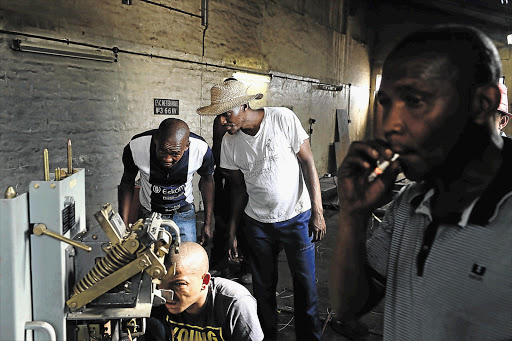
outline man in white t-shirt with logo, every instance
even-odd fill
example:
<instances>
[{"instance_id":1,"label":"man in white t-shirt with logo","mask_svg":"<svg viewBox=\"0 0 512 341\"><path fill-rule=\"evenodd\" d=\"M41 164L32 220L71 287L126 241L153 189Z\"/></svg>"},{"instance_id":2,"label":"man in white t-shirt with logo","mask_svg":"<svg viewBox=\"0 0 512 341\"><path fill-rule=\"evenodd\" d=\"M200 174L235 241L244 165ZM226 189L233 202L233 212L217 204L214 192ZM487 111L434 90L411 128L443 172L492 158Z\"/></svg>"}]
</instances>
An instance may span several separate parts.
<instances>
[{"instance_id":1,"label":"man in white t-shirt with logo","mask_svg":"<svg viewBox=\"0 0 512 341\"><path fill-rule=\"evenodd\" d=\"M277 259L281 245L285 251L293 279L294 293L295 329L297 340L320 340L321 328L318 316L318 304L315 279L315 248L313 242L323 239L326 229L324 220L319 181L307 135L296 115L291 110L281 107L268 107L253 110L249 105L250 100L262 98L261 94L247 96L244 84L236 80L227 80L211 88L211 105L197 109L199 115L220 115L222 124L228 133L222 140L220 167L227 169L233 189L229 230L230 258L237 258L236 230L241 219L250 254L249 258L252 270L254 295L258 303L258 313L266 340L275 340L277 336L277 305L275 296L277 281ZM248 202L244 208L245 195L248 195Z\"/></svg>"}]
</instances>

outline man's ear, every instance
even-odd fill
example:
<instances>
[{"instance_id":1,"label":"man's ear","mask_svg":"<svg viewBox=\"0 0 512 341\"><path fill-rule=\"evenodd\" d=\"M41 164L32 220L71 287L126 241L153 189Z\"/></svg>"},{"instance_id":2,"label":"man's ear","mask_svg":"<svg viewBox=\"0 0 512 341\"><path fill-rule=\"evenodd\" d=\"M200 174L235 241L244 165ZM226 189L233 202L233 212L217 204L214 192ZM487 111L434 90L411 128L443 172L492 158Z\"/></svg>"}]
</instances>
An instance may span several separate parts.
<instances>
[{"instance_id":1,"label":"man's ear","mask_svg":"<svg viewBox=\"0 0 512 341\"><path fill-rule=\"evenodd\" d=\"M501 94L499 89L496 84L487 84L477 88L474 95L472 104L472 108L473 118L474 122L481 125L487 122L491 116L495 115L501 99Z\"/></svg>"},{"instance_id":2,"label":"man's ear","mask_svg":"<svg viewBox=\"0 0 512 341\"><path fill-rule=\"evenodd\" d=\"M211 279L211 274L207 272L207 273L203 275L202 290L203 288L203 290L207 288L209 283Z\"/></svg>"},{"instance_id":3,"label":"man's ear","mask_svg":"<svg viewBox=\"0 0 512 341\"><path fill-rule=\"evenodd\" d=\"M186 152L190 147L190 140L188 140L186 146L185 144L185 149L183 149L183 152Z\"/></svg>"},{"instance_id":4,"label":"man's ear","mask_svg":"<svg viewBox=\"0 0 512 341\"><path fill-rule=\"evenodd\" d=\"M499 120L499 126L500 130L502 129L508 124L509 120L509 115L500 115Z\"/></svg>"}]
</instances>

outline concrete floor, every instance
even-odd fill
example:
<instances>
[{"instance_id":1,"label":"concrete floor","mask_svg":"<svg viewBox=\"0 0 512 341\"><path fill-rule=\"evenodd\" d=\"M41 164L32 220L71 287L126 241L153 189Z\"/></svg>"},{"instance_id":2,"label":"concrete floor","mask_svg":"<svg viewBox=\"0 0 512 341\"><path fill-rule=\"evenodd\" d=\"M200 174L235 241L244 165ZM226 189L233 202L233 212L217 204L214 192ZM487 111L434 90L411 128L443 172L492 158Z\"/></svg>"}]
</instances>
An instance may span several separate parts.
<instances>
[{"instance_id":1,"label":"concrete floor","mask_svg":"<svg viewBox=\"0 0 512 341\"><path fill-rule=\"evenodd\" d=\"M316 268L320 318L324 327L323 340L364 340L373 341L382 340L382 335L383 309L382 304L360 319L368 328L368 334L363 337L355 336L349 337L345 336L334 330L331 323L325 324L325 320L331 310L328 292L329 268L333 253L338 221L338 212L333 208L329 209L326 205L324 211L327 228L327 233L324 239L316 244ZM279 259L279 277L276 295L278 297L279 319L278 325L279 333L279 340L287 341L295 339L293 312L293 289L291 277L288 267L285 253L281 252ZM202 225L202 212L199 212L197 217L198 223L198 227ZM252 292L252 285L245 286ZM230 273L236 273L236 269L230 269ZM351 327L350 331L355 330Z\"/></svg>"}]
</instances>

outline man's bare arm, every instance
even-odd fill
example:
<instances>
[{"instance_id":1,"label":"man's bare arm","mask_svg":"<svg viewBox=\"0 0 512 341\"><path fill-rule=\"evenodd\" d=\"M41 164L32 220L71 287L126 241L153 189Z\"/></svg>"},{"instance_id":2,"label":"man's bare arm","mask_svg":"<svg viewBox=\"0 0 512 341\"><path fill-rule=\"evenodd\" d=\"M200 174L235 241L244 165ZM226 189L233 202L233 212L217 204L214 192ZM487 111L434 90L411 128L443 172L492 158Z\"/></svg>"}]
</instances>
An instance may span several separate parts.
<instances>
[{"instance_id":1,"label":"man's bare arm","mask_svg":"<svg viewBox=\"0 0 512 341\"><path fill-rule=\"evenodd\" d=\"M326 232L326 225L324 220L320 184L312 152L310 147L309 140L306 140L301 146L297 156L303 172L304 178L309 194L311 201L311 216L309 224L310 232L313 236L313 241L318 241L322 239Z\"/></svg>"},{"instance_id":2,"label":"man's bare arm","mask_svg":"<svg viewBox=\"0 0 512 341\"><path fill-rule=\"evenodd\" d=\"M230 258L234 260L238 258L238 252L236 236L237 229L240 223L240 220L247 201L247 195L244 177L242 172L239 170L228 170L227 173L228 178L232 187L231 192L231 199L230 216L228 225L229 229L229 252Z\"/></svg>"},{"instance_id":3,"label":"man's bare arm","mask_svg":"<svg viewBox=\"0 0 512 341\"><path fill-rule=\"evenodd\" d=\"M201 177L199 183L199 187L203 201L204 205L204 209L205 215L204 220L204 224L201 231L201 238L199 242L202 245L206 243L211 239L213 233L212 228L213 207L214 197L214 184L213 175L209 174L211 175Z\"/></svg>"},{"instance_id":4,"label":"man's bare arm","mask_svg":"<svg viewBox=\"0 0 512 341\"><path fill-rule=\"evenodd\" d=\"M118 190L118 206L119 213L123 220L126 226L128 226L128 220L130 212L130 208L134 193L135 180L137 173L130 173L125 168Z\"/></svg>"},{"instance_id":5,"label":"man's bare arm","mask_svg":"<svg viewBox=\"0 0 512 341\"><path fill-rule=\"evenodd\" d=\"M368 182L368 176L379 159L390 159L392 155L391 150L361 142L355 142L350 147L348 153L338 171L338 188L340 205L339 222L334 256L331 267L330 293L338 318L344 320L351 320L355 318L369 306L369 302L375 299L376 295L368 270L366 259L366 233L371 214L392 189L398 170L398 165L393 163L388 170L372 182Z\"/></svg>"}]
</instances>

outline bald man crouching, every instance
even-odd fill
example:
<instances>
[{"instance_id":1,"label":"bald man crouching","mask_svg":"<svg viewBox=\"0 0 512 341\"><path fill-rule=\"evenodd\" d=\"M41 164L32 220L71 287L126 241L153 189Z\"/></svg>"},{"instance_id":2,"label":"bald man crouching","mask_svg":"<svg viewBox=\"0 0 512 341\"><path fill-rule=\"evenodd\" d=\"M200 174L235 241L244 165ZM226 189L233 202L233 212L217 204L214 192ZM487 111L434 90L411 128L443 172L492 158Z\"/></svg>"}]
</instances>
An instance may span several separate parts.
<instances>
[{"instance_id":1,"label":"bald man crouching","mask_svg":"<svg viewBox=\"0 0 512 341\"><path fill-rule=\"evenodd\" d=\"M153 211L162 214L163 219L172 219L179 227L182 241L196 241L196 222L192 182L195 173L200 175L199 187L202 196L204 207L204 224L201 231L200 243L204 245L212 236L211 222L213 214L214 182L213 178L214 164L212 151L202 137L190 132L187 124L179 119L169 118L162 121L158 129L150 130L134 136L124 149L123 158L124 171L119 188L118 196L119 202L119 212L126 226L130 222L129 218L134 213L130 213L136 176L140 174L140 190L139 194L140 208L136 215L138 219L149 217Z\"/></svg>"},{"instance_id":2,"label":"bald man crouching","mask_svg":"<svg viewBox=\"0 0 512 341\"><path fill-rule=\"evenodd\" d=\"M176 262L176 270L174 275L171 270L163 279L158 289L174 290L174 298L163 306L153 308L152 317L147 323L145 340L259 340L263 340L263 334L257 314L256 301L247 289L241 285L228 279L211 277L208 271L208 257L203 247L193 242L183 242L179 254L171 253L166 260L166 266L169 270L172 264Z\"/></svg>"}]
</instances>

